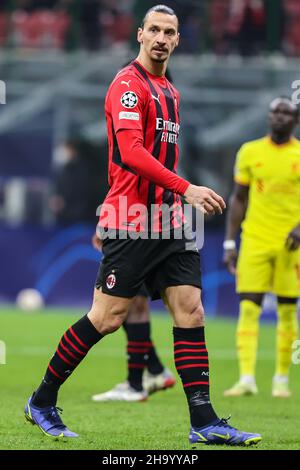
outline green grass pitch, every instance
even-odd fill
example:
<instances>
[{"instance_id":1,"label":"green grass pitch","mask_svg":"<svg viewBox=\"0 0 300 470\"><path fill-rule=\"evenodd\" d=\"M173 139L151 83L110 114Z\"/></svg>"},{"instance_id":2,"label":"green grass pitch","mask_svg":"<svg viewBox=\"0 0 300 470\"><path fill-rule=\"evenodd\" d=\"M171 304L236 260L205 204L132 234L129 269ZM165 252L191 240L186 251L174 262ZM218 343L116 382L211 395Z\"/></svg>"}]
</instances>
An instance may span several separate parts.
<instances>
[{"instance_id":1,"label":"green grass pitch","mask_svg":"<svg viewBox=\"0 0 300 470\"><path fill-rule=\"evenodd\" d=\"M34 314L25 314L15 310L1 308L0 313L0 339L6 343L7 353L7 365L0 365L0 449L86 449L109 450L125 449L166 450L182 450L191 449L188 439L189 422L185 396L179 382L173 389L153 394L146 403L93 403L90 398L92 394L107 390L116 383L124 380L126 372L125 351L125 336L121 330L97 344L61 390L58 405L64 409L63 418L70 429L80 434L80 438L65 443L52 441L42 435L37 427L25 422L23 411L26 400L40 381L48 361L65 329L79 318L79 311L47 311ZM262 449L299 449L300 396L299 389L300 366L293 365L291 373L291 388L294 395L289 399L271 399L271 381L274 369L274 325L261 325L257 380L260 393L256 397L226 398L222 396L223 390L233 384L237 377L237 365L234 348L235 322L217 319L207 320L207 340L210 354L211 394L215 408L221 417L232 415L231 424L246 431L257 432L263 434L263 441L250 451ZM167 314L155 314L152 321L153 338L164 363L174 371L171 322ZM235 450L225 446L214 446L213 449ZM201 446L201 450L211 450L211 447Z\"/></svg>"}]
</instances>

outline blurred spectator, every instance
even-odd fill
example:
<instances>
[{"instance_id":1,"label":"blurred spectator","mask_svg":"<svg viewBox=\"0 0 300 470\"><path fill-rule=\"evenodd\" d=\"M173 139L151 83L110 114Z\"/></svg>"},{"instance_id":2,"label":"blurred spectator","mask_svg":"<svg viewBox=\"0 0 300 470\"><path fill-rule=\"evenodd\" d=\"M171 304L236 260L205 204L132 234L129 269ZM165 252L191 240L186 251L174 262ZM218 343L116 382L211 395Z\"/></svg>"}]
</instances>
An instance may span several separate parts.
<instances>
[{"instance_id":1,"label":"blurred spectator","mask_svg":"<svg viewBox=\"0 0 300 470\"><path fill-rule=\"evenodd\" d=\"M108 47L120 43L128 43L134 28L134 21L132 7L133 9L133 0L102 0L102 10L100 20L100 26L103 33L103 38L102 47Z\"/></svg>"},{"instance_id":2,"label":"blurred spectator","mask_svg":"<svg viewBox=\"0 0 300 470\"><path fill-rule=\"evenodd\" d=\"M58 223L65 225L83 221L95 223L96 218L96 209L99 202L95 203L93 195L94 195L93 180L88 166L82 157L79 151L79 143L71 140L62 144L56 149L55 156L56 169L54 177L53 192L49 202L50 207Z\"/></svg>"},{"instance_id":3,"label":"blurred spectator","mask_svg":"<svg viewBox=\"0 0 300 470\"><path fill-rule=\"evenodd\" d=\"M230 8L229 17L226 30L227 36L231 41L237 45L238 52L242 55L245 56L253 55L258 53L262 50L266 50L266 41L267 23L266 6L264 0L232 0Z\"/></svg>"},{"instance_id":4,"label":"blurred spectator","mask_svg":"<svg viewBox=\"0 0 300 470\"><path fill-rule=\"evenodd\" d=\"M177 0L173 0L168 2L178 15L180 20L180 38L179 51L186 53L198 53L203 46L205 41L204 33L205 35L205 22L206 12L208 4L206 2L195 0L188 0L184 2L178 2Z\"/></svg>"},{"instance_id":5,"label":"blurred spectator","mask_svg":"<svg viewBox=\"0 0 300 470\"><path fill-rule=\"evenodd\" d=\"M296 56L300 56L300 30L299 26L300 22L300 4L299 0L284 0L284 7L286 18L284 32L284 52L289 55Z\"/></svg>"},{"instance_id":6,"label":"blurred spectator","mask_svg":"<svg viewBox=\"0 0 300 470\"><path fill-rule=\"evenodd\" d=\"M79 21L80 25L82 45L89 50L95 50L99 49L100 43L100 36L101 30L99 22L100 18L101 6L101 0L84 0L80 6Z\"/></svg>"}]
</instances>

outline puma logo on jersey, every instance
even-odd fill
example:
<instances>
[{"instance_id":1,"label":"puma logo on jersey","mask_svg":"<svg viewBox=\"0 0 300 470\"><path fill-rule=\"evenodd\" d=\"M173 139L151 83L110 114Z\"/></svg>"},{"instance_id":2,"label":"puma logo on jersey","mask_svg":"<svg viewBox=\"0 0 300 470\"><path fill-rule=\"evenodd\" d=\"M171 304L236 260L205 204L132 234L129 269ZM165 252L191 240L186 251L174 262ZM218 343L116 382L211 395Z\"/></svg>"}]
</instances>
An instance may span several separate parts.
<instances>
[{"instance_id":1,"label":"puma logo on jersey","mask_svg":"<svg viewBox=\"0 0 300 470\"><path fill-rule=\"evenodd\" d=\"M129 85L131 81L130 79L128 82L127 82L123 80L122 79L121 84L124 84L128 86L129 89Z\"/></svg>"},{"instance_id":2,"label":"puma logo on jersey","mask_svg":"<svg viewBox=\"0 0 300 470\"><path fill-rule=\"evenodd\" d=\"M160 96L158 95L159 96L154 96L152 93L152 98L157 101L158 101L159 105L160 103Z\"/></svg>"}]
</instances>

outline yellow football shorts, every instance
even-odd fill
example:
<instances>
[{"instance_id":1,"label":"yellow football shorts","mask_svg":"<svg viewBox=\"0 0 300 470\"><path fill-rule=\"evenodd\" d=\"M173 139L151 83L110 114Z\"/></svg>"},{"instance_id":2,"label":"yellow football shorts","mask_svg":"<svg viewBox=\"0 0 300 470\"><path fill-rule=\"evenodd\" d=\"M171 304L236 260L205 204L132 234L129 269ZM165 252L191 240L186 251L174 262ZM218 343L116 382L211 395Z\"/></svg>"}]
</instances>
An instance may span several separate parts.
<instances>
[{"instance_id":1,"label":"yellow football shorts","mask_svg":"<svg viewBox=\"0 0 300 470\"><path fill-rule=\"evenodd\" d=\"M300 297L300 248L295 251L288 251L285 247L281 248L277 248L259 243L254 239L244 238L241 243L237 266L236 287L237 293L262 293L271 292L278 296L287 297Z\"/></svg>"}]
</instances>

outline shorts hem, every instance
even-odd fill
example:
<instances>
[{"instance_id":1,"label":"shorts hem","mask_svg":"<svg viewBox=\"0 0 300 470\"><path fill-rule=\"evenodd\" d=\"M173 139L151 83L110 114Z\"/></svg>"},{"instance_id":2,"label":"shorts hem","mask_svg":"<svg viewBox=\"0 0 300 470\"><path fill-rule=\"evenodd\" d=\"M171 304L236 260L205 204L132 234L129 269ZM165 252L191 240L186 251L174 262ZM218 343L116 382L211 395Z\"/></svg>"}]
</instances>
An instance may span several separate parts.
<instances>
[{"instance_id":1,"label":"shorts hem","mask_svg":"<svg viewBox=\"0 0 300 470\"><path fill-rule=\"evenodd\" d=\"M192 286L196 287L200 289L202 289L202 285L200 283L192 282L181 282L175 283L177 282L173 282L169 283L171 284L167 283L161 286L162 289L166 289L168 287L185 286Z\"/></svg>"},{"instance_id":2,"label":"shorts hem","mask_svg":"<svg viewBox=\"0 0 300 470\"><path fill-rule=\"evenodd\" d=\"M276 292L276 294L273 290L271 293L276 296L278 297L295 298L299 298L300 296L300 292L297 293L293 292Z\"/></svg>"},{"instance_id":3,"label":"shorts hem","mask_svg":"<svg viewBox=\"0 0 300 470\"><path fill-rule=\"evenodd\" d=\"M135 297L137 296L139 291L138 292L131 295L128 295L128 293L122 293L105 289L103 291L103 285L99 285L99 284L94 286L96 290L100 290L102 287L102 292L107 295L114 296L112 297L130 298L130 299Z\"/></svg>"},{"instance_id":4,"label":"shorts hem","mask_svg":"<svg viewBox=\"0 0 300 470\"><path fill-rule=\"evenodd\" d=\"M268 289L254 289L248 288L246 289L236 289L236 293L239 294L253 294L266 294L271 291Z\"/></svg>"}]
</instances>

